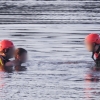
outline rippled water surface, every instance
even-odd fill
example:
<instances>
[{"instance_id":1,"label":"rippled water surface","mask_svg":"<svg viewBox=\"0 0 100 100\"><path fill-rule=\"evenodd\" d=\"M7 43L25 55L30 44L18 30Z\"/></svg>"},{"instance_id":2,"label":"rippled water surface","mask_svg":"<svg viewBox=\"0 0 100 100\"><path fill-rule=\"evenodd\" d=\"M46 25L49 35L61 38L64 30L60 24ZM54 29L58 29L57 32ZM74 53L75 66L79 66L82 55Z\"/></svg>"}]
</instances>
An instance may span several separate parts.
<instances>
[{"instance_id":1,"label":"rippled water surface","mask_svg":"<svg viewBox=\"0 0 100 100\"><path fill-rule=\"evenodd\" d=\"M84 41L84 38L88 33L95 32L99 33L100 29L100 0L76 0L78 1L70 0L15 0L0 0L0 40L5 39L11 39L17 47L22 47L27 49L29 53L29 59L27 69L27 71L10 73L6 73L0 72L0 100L99 100L100 94L100 72L95 70L90 69L94 66L91 57L91 53L88 53L85 49L83 41Z\"/></svg>"}]
</instances>

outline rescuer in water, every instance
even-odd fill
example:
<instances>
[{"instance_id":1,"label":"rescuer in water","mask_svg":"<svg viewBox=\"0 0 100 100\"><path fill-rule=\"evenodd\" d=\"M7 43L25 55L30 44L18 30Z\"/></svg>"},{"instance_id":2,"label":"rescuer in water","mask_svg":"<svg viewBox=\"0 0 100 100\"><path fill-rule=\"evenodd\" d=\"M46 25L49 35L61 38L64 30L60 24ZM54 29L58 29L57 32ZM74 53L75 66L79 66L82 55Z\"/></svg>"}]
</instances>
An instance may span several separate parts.
<instances>
[{"instance_id":1,"label":"rescuer in water","mask_svg":"<svg viewBox=\"0 0 100 100\"><path fill-rule=\"evenodd\" d=\"M9 59L13 58L15 50L13 42L9 40L3 40L1 41L0 42L0 70L2 71L6 71L11 72L12 70L12 66L9 65L11 64L6 64L11 61Z\"/></svg>"},{"instance_id":2,"label":"rescuer in water","mask_svg":"<svg viewBox=\"0 0 100 100\"><path fill-rule=\"evenodd\" d=\"M96 67L100 67L100 38L98 34L94 33L87 35L85 39L85 43L86 47L89 52L92 52L92 58L95 62L96 63Z\"/></svg>"}]
</instances>

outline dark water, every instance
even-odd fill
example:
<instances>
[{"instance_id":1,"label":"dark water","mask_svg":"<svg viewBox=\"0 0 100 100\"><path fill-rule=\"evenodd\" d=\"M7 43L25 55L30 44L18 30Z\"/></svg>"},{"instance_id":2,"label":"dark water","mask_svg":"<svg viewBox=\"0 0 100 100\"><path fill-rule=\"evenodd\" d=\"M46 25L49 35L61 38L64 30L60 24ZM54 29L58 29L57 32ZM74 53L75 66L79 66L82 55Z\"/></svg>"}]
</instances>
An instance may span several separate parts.
<instances>
[{"instance_id":1,"label":"dark water","mask_svg":"<svg viewBox=\"0 0 100 100\"><path fill-rule=\"evenodd\" d=\"M17 47L22 47L27 49L29 53L29 66L27 66L28 70L21 72L15 72L10 74L1 72L0 75L0 100L99 100L100 94L100 72L95 70L90 70L94 65L91 58L91 53L88 53L85 49L83 41L84 41L84 38L88 33L95 32L99 33L100 29L100 1L98 0L87 0L89 1L83 0L72 1L64 0L11 0L0 0L0 40L5 39L11 39Z\"/></svg>"}]
</instances>

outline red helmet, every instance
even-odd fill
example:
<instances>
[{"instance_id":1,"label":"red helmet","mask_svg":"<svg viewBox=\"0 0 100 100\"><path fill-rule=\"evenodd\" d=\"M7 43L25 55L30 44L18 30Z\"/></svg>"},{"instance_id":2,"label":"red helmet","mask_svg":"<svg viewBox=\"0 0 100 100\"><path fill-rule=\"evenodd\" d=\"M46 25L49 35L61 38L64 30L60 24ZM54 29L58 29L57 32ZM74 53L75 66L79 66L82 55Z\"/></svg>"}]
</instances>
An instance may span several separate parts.
<instances>
[{"instance_id":1,"label":"red helmet","mask_svg":"<svg viewBox=\"0 0 100 100\"><path fill-rule=\"evenodd\" d=\"M90 34L85 38L85 42L91 43L95 43L100 44L100 38L98 34L94 33L91 34Z\"/></svg>"},{"instance_id":2,"label":"red helmet","mask_svg":"<svg viewBox=\"0 0 100 100\"><path fill-rule=\"evenodd\" d=\"M2 50L7 49L13 47L14 47L14 45L11 41L7 40L3 40L1 41L0 42L0 51L4 51Z\"/></svg>"}]
</instances>

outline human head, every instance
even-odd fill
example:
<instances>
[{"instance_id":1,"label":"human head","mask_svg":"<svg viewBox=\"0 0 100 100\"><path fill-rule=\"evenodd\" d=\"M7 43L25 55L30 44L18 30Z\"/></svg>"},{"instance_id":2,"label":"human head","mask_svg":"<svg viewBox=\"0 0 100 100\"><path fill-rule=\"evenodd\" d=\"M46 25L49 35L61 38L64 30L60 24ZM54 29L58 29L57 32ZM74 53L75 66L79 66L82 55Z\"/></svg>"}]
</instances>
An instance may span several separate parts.
<instances>
[{"instance_id":1,"label":"human head","mask_svg":"<svg viewBox=\"0 0 100 100\"><path fill-rule=\"evenodd\" d=\"M8 40L4 40L0 41L0 52L4 54L6 57L7 58L9 59L13 57L14 53L14 45L12 41Z\"/></svg>"},{"instance_id":2,"label":"human head","mask_svg":"<svg viewBox=\"0 0 100 100\"><path fill-rule=\"evenodd\" d=\"M27 60L27 50L26 50L22 48L17 48L15 51L15 59L19 61L21 62L19 63L25 63Z\"/></svg>"},{"instance_id":3,"label":"human head","mask_svg":"<svg viewBox=\"0 0 100 100\"><path fill-rule=\"evenodd\" d=\"M100 38L98 34L94 33L87 35L85 39L85 44L88 51L93 52L94 47L96 44L100 44Z\"/></svg>"}]
</instances>

